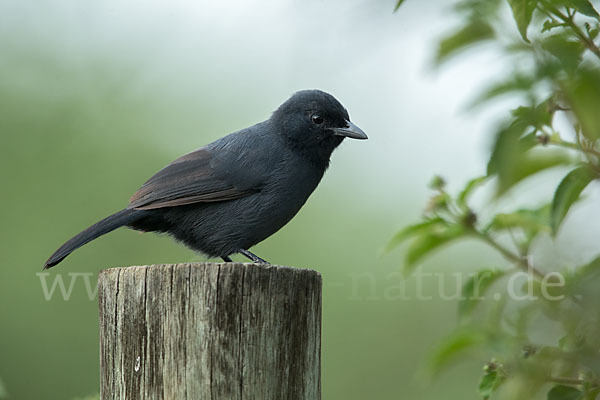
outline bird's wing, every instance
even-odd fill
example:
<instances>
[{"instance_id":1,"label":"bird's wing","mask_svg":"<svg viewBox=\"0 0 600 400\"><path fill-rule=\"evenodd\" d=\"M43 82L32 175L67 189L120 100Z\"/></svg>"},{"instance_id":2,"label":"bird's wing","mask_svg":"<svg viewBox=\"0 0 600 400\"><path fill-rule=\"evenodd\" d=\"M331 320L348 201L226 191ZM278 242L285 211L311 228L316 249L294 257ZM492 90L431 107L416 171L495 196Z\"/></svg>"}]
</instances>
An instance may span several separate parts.
<instances>
[{"instance_id":1,"label":"bird's wing","mask_svg":"<svg viewBox=\"0 0 600 400\"><path fill-rule=\"evenodd\" d=\"M241 198L260 190L261 178L237 163L238 157L223 150L216 152L206 148L202 148L179 158L172 162L149 179L131 198L128 208L145 210L207 202L218 202Z\"/></svg>"}]
</instances>

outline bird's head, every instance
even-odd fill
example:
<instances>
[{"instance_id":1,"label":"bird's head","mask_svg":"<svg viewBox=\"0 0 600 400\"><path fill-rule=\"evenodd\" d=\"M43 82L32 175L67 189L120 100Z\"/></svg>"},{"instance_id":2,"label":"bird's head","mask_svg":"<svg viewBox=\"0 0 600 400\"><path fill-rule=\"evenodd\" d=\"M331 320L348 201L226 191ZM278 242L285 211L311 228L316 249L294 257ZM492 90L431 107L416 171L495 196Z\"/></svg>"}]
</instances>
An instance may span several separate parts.
<instances>
[{"instance_id":1,"label":"bird's head","mask_svg":"<svg viewBox=\"0 0 600 400\"><path fill-rule=\"evenodd\" d=\"M345 138L362 139L367 139L367 135L359 128L351 122L347 110L331 95L319 90L304 90L296 93L285 102L273 113L271 120L275 125L276 129L283 135L291 146L319 164L323 163L327 166L331 153Z\"/></svg>"}]
</instances>

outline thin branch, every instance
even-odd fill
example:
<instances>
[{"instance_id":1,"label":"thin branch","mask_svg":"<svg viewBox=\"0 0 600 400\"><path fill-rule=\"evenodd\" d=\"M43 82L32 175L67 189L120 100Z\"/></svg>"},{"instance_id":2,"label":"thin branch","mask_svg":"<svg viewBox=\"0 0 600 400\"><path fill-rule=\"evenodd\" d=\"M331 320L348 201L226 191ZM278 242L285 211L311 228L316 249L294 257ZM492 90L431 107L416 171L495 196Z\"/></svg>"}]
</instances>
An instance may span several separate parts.
<instances>
[{"instance_id":1,"label":"thin branch","mask_svg":"<svg viewBox=\"0 0 600 400\"><path fill-rule=\"evenodd\" d=\"M576 13L572 10L568 8L566 8L567 15L570 20L572 20L575 14Z\"/></svg>"},{"instance_id":2,"label":"thin branch","mask_svg":"<svg viewBox=\"0 0 600 400\"><path fill-rule=\"evenodd\" d=\"M475 230L474 231L475 236L483 241L502 254L505 258L514 263L520 268L526 271L530 271L538 278L542 278L546 275L539 270L534 267L534 266L527 262L527 259L512 251L500 244L488 235L479 231Z\"/></svg>"},{"instance_id":3,"label":"thin branch","mask_svg":"<svg viewBox=\"0 0 600 400\"><path fill-rule=\"evenodd\" d=\"M523 248L517 239L513 230L514 229L509 229L508 232L514 245L519 251L520 256L523 257L526 253L527 251L528 250Z\"/></svg>"},{"instance_id":4,"label":"thin branch","mask_svg":"<svg viewBox=\"0 0 600 400\"><path fill-rule=\"evenodd\" d=\"M551 382L568 385L575 386L582 385L586 383L586 381L582 380L583 379L564 377L554 377L552 376L548 378L548 381Z\"/></svg>"},{"instance_id":5,"label":"thin branch","mask_svg":"<svg viewBox=\"0 0 600 400\"><path fill-rule=\"evenodd\" d=\"M585 147L582 144L569 142L561 140L559 141L553 141L551 140L548 144L557 146L570 149L581 151L595 156L600 157L600 152L596 150L591 148Z\"/></svg>"}]
</instances>

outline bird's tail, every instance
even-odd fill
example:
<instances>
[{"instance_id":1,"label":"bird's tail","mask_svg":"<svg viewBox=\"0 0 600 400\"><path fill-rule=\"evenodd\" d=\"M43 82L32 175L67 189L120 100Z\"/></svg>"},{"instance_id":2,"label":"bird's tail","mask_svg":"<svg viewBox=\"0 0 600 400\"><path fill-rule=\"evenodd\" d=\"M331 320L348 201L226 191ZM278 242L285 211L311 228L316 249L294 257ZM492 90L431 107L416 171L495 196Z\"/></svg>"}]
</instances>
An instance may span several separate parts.
<instances>
[{"instance_id":1,"label":"bird's tail","mask_svg":"<svg viewBox=\"0 0 600 400\"><path fill-rule=\"evenodd\" d=\"M71 253L78 248L91 241L124 225L130 224L141 217L143 213L138 210L130 209L124 209L100 221L81 232L69 240L53 253L44 265L44 269L50 268L59 263Z\"/></svg>"}]
</instances>

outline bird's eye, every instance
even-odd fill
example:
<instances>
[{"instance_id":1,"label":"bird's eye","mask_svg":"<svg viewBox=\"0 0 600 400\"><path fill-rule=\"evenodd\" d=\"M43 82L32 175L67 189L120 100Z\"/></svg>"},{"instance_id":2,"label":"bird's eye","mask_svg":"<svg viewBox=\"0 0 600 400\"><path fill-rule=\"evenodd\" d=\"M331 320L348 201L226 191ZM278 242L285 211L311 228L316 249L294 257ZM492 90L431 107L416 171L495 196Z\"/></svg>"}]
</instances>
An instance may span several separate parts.
<instances>
[{"instance_id":1,"label":"bird's eye","mask_svg":"<svg viewBox=\"0 0 600 400\"><path fill-rule=\"evenodd\" d=\"M322 124L324 121L324 119L318 114L314 114L311 116L312 122L318 125Z\"/></svg>"}]
</instances>

